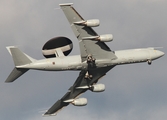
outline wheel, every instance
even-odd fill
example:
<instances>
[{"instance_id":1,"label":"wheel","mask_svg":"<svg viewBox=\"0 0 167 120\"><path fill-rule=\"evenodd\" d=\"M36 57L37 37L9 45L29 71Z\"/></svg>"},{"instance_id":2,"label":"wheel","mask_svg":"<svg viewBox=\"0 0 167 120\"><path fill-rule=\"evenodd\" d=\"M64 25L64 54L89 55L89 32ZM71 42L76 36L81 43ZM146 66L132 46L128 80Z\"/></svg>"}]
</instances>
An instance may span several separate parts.
<instances>
[{"instance_id":1,"label":"wheel","mask_svg":"<svg viewBox=\"0 0 167 120\"><path fill-rule=\"evenodd\" d=\"M148 65L151 65L152 61L150 60L147 61Z\"/></svg>"}]
</instances>

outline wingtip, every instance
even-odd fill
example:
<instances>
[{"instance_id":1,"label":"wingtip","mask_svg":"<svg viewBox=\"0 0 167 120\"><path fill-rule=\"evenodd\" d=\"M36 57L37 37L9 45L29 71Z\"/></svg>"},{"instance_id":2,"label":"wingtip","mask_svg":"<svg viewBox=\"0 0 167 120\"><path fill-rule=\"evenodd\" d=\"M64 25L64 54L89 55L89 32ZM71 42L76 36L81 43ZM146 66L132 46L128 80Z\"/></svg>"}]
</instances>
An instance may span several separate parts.
<instances>
[{"instance_id":1,"label":"wingtip","mask_svg":"<svg viewBox=\"0 0 167 120\"><path fill-rule=\"evenodd\" d=\"M70 6L74 4L72 3L61 3L63 4L59 4L59 6Z\"/></svg>"},{"instance_id":2,"label":"wingtip","mask_svg":"<svg viewBox=\"0 0 167 120\"><path fill-rule=\"evenodd\" d=\"M50 114L44 113L46 114L42 114L42 117L54 116L58 115L56 113L54 114Z\"/></svg>"},{"instance_id":3,"label":"wingtip","mask_svg":"<svg viewBox=\"0 0 167 120\"><path fill-rule=\"evenodd\" d=\"M6 83L12 83L12 82L6 79L5 82Z\"/></svg>"},{"instance_id":4,"label":"wingtip","mask_svg":"<svg viewBox=\"0 0 167 120\"><path fill-rule=\"evenodd\" d=\"M11 55L12 55L10 49L11 48L15 48L17 46L7 46L6 48L10 54Z\"/></svg>"}]
</instances>

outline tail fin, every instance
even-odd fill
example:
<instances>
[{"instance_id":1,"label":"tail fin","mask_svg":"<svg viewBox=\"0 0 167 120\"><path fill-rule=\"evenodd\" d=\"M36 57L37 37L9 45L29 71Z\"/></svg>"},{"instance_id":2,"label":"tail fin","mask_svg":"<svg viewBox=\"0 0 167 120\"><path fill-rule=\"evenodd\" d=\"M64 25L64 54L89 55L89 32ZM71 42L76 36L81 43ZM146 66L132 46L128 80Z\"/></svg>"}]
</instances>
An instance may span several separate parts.
<instances>
[{"instance_id":1,"label":"tail fin","mask_svg":"<svg viewBox=\"0 0 167 120\"><path fill-rule=\"evenodd\" d=\"M27 64L32 63L32 58L21 51L19 51L21 50L14 46L10 46L6 48L8 49L8 50L11 55L12 55L15 66L18 66Z\"/></svg>"},{"instance_id":2,"label":"tail fin","mask_svg":"<svg viewBox=\"0 0 167 120\"><path fill-rule=\"evenodd\" d=\"M17 68L17 66L29 64L33 62L35 60L21 51L16 47L14 46L9 46L11 47L7 47L7 48L9 52L12 56L15 66L15 67L8 77L5 82L12 82L14 81L19 77L29 70L30 69L25 69Z\"/></svg>"}]
</instances>

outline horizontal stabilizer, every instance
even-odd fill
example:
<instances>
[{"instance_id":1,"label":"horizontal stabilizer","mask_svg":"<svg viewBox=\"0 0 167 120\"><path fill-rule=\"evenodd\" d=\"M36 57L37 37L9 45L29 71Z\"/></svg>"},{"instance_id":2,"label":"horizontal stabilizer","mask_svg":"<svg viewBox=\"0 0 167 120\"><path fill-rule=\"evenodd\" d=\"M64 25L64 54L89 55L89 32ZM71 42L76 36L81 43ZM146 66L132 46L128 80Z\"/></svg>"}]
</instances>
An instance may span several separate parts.
<instances>
[{"instance_id":1,"label":"horizontal stabilizer","mask_svg":"<svg viewBox=\"0 0 167 120\"><path fill-rule=\"evenodd\" d=\"M14 81L23 74L29 70L30 69L18 69L15 67L8 77L5 82L13 82Z\"/></svg>"}]
</instances>

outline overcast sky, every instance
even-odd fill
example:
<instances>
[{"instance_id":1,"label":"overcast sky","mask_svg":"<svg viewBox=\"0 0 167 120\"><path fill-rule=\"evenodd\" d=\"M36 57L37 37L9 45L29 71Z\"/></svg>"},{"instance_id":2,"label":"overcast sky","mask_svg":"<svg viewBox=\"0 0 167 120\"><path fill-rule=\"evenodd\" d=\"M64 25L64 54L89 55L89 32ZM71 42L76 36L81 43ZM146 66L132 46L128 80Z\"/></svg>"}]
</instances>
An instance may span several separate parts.
<instances>
[{"instance_id":1,"label":"overcast sky","mask_svg":"<svg viewBox=\"0 0 167 120\"><path fill-rule=\"evenodd\" d=\"M70 55L79 54L79 48L78 43L61 9L58 9L60 3L72 2L75 9L86 19L99 19L101 23L99 27L95 28L96 32L99 34L113 33L114 37L114 41L106 44L113 50L149 47L163 47L162 51L167 53L167 0L91 0L87 1L63 0L30 0L26 1L14 0L0 0L0 53L1 59L0 66L0 120L63 120L67 119L76 120L90 120L94 119L101 120L107 119L114 120L163 120L167 119L167 64L166 66L167 56L165 56L153 62L151 66L147 65L147 63L117 66L108 73L100 82L106 84L106 91L102 93L93 93L89 91L81 96L88 98L88 105L84 107L77 107L70 105L61 111L57 116L49 117L42 117L41 115L66 93L68 89L75 81L80 71L53 72L39 71L31 70L12 83L4 83L4 82L14 66L12 59L5 47L13 45L19 46L20 49L35 59L43 59L41 50L46 41L57 36L65 36L71 39L74 45L74 49Z\"/></svg>"}]
</instances>

